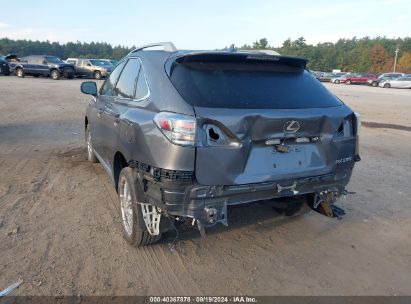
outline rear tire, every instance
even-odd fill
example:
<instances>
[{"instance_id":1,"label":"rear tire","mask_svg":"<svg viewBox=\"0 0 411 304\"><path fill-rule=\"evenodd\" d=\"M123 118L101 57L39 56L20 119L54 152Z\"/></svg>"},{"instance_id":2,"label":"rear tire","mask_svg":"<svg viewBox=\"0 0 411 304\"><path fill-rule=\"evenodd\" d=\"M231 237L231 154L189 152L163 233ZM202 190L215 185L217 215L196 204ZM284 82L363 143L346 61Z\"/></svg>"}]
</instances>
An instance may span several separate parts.
<instances>
[{"instance_id":1,"label":"rear tire","mask_svg":"<svg viewBox=\"0 0 411 304\"><path fill-rule=\"evenodd\" d=\"M51 78L54 80L59 80L60 78L60 72L56 70L52 70L50 73Z\"/></svg>"},{"instance_id":2,"label":"rear tire","mask_svg":"<svg viewBox=\"0 0 411 304\"><path fill-rule=\"evenodd\" d=\"M131 245L138 247L149 245L155 243L160 240L162 235L161 230L158 235L151 235L148 230L143 217L143 205L149 205L145 203L145 197L140 185L136 173L129 167L125 167L120 172L118 184L118 191L120 203L123 233L124 239Z\"/></svg>"},{"instance_id":3,"label":"rear tire","mask_svg":"<svg viewBox=\"0 0 411 304\"><path fill-rule=\"evenodd\" d=\"M25 76L25 73L23 69L22 68L18 68L17 67L16 72L17 77L22 78L26 77Z\"/></svg>"},{"instance_id":4,"label":"rear tire","mask_svg":"<svg viewBox=\"0 0 411 304\"><path fill-rule=\"evenodd\" d=\"M389 88L392 86L388 83L387 83L383 85L383 88Z\"/></svg>"},{"instance_id":5,"label":"rear tire","mask_svg":"<svg viewBox=\"0 0 411 304\"><path fill-rule=\"evenodd\" d=\"M93 163L97 163L98 161L97 157L95 156L94 151L92 145L92 139L90 129L88 125L86 127L86 135L87 153L87 157L89 162Z\"/></svg>"},{"instance_id":6,"label":"rear tire","mask_svg":"<svg viewBox=\"0 0 411 304\"><path fill-rule=\"evenodd\" d=\"M371 85L373 87L377 87L378 83L376 82L372 82Z\"/></svg>"},{"instance_id":7,"label":"rear tire","mask_svg":"<svg viewBox=\"0 0 411 304\"><path fill-rule=\"evenodd\" d=\"M340 82L340 80L335 80L335 84L339 84Z\"/></svg>"}]
</instances>

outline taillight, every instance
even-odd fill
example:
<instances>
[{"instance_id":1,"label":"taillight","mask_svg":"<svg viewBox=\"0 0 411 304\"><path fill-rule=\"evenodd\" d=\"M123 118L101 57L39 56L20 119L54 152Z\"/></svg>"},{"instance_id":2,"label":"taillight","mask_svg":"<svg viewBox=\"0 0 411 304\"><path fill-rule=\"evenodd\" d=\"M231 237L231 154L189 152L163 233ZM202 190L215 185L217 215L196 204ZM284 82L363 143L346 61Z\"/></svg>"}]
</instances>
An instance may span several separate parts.
<instances>
[{"instance_id":1,"label":"taillight","mask_svg":"<svg viewBox=\"0 0 411 304\"><path fill-rule=\"evenodd\" d=\"M195 142L196 122L194 117L192 116L166 112L161 112L154 116L154 121L157 126L168 139L173 143L178 145L187 146L194 146Z\"/></svg>"}]
</instances>

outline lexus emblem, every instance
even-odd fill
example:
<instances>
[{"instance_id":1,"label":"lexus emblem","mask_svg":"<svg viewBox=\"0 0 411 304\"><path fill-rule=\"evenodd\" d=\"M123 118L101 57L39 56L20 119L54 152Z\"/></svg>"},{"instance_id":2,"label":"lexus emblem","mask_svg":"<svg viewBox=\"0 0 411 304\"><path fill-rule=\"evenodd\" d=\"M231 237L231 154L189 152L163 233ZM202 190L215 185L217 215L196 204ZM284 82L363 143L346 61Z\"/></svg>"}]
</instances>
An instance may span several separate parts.
<instances>
[{"instance_id":1,"label":"lexus emblem","mask_svg":"<svg viewBox=\"0 0 411 304\"><path fill-rule=\"evenodd\" d=\"M300 128L300 123L298 121L292 120L291 121L287 121L284 125L284 132L293 133L297 132Z\"/></svg>"}]
</instances>

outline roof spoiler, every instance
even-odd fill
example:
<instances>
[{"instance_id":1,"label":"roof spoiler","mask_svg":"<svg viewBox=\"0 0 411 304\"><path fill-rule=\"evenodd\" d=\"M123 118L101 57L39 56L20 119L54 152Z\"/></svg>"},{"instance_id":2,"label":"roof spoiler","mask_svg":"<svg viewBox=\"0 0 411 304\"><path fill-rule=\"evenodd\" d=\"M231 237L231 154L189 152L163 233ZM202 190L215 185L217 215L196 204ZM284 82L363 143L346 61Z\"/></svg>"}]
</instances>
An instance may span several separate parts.
<instances>
[{"instance_id":1,"label":"roof spoiler","mask_svg":"<svg viewBox=\"0 0 411 304\"><path fill-rule=\"evenodd\" d=\"M144 45L133 50L129 53L129 55L136 52L146 49L157 47L162 47L164 51L169 52L173 52L177 51L177 49L175 45L171 42L157 42L159 43L155 43Z\"/></svg>"},{"instance_id":2,"label":"roof spoiler","mask_svg":"<svg viewBox=\"0 0 411 304\"><path fill-rule=\"evenodd\" d=\"M178 54L169 58L165 65L166 72L170 76L176 64L180 64L194 62L256 62L277 63L300 69L305 69L308 62L305 58L276 55L268 55L267 53L251 52L244 52L198 52Z\"/></svg>"}]
</instances>

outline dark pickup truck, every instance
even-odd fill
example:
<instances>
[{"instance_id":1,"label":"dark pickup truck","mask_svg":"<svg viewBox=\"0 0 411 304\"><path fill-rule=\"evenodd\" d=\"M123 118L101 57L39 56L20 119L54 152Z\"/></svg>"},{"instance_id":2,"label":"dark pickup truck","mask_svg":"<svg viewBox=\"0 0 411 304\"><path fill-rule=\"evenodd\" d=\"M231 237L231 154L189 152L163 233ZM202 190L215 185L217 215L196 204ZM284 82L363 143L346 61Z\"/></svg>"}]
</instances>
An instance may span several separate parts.
<instances>
[{"instance_id":1,"label":"dark pickup truck","mask_svg":"<svg viewBox=\"0 0 411 304\"><path fill-rule=\"evenodd\" d=\"M62 76L70 79L74 77L75 73L74 65L63 62L60 58L54 56L42 55L33 55L31 56L24 57L16 61L10 63L10 68L17 76L22 78L26 75L31 75L35 77L42 76L50 76L52 79L57 80L61 78Z\"/></svg>"}]
</instances>

